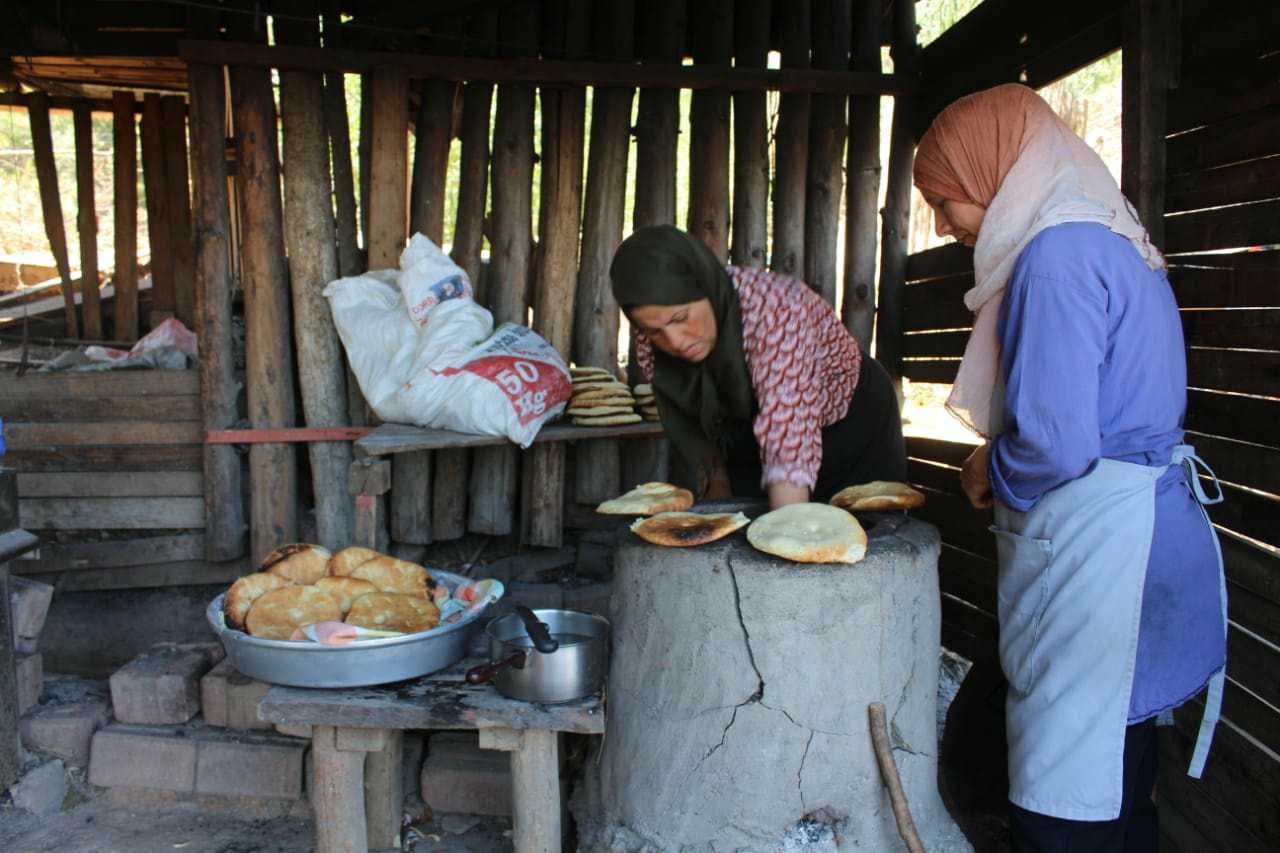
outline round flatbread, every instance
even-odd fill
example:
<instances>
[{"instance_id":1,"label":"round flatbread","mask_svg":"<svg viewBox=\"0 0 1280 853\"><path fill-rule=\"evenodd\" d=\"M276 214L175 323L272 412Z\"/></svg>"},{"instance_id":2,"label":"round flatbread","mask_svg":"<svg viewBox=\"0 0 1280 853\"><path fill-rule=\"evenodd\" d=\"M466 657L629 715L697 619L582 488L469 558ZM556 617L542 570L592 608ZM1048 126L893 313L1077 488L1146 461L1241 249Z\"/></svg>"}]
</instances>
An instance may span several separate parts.
<instances>
[{"instance_id":1,"label":"round flatbread","mask_svg":"<svg viewBox=\"0 0 1280 853\"><path fill-rule=\"evenodd\" d=\"M267 639L288 640L299 627L329 620L341 620L342 614L338 600L331 594L315 586L289 586L264 593L251 606L246 619L246 627L250 635Z\"/></svg>"},{"instance_id":2,"label":"round flatbread","mask_svg":"<svg viewBox=\"0 0 1280 853\"><path fill-rule=\"evenodd\" d=\"M292 585L288 579L280 575L263 572L258 572L243 576L235 581L229 589L224 600L224 618L227 625L241 631L245 630L245 619L254 601L267 592Z\"/></svg>"},{"instance_id":3,"label":"round flatbread","mask_svg":"<svg viewBox=\"0 0 1280 853\"><path fill-rule=\"evenodd\" d=\"M324 577L315 582L315 586L333 595L338 602L343 616L349 612L355 600L365 595L378 592L378 588L372 583L366 580L352 577Z\"/></svg>"},{"instance_id":4,"label":"round flatbread","mask_svg":"<svg viewBox=\"0 0 1280 853\"><path fill-rule=\"evenodd\" d=\"M637 405L655 405L656 399L652 394L647 396L639 396L633 398Z\"/></svg>"},{"instance_id":5,"label":"round flatbread","mask_svg":"<svg viewBox=\"0 0 1280 853\"><path fill-rule=\"evenodd\" d=\"M362 564L352 571L350 577L369 581L382 592L390 592L429 597L438 584L429 574L425 568L417 564L384 555Z\"/></svg>"},{"instance_id":6,"label":"round flatbread","mask_svg":"<svg viewBox=\"0 0 1280 853\"><path fill-rule=\"evenodd\" d=\"M327 574L329 561L333 554L321 546L303 543L293 543L276 548L267 555L260 566L260 570L281 576L293 583L301 585L310 584Z\"/></svg>"},{"instance_id":7,"label":"round flatbread","mask_svg":"<svg viewBox=\"0 0 1280 853\"><path fill-rule=\"evenodd\" d=\"M592 366L575 366L569 367L571 376L575 378L597 375L608 377L615 376L612 372L604 368Z\"/></svg>"},{"instance_id":8,"label":"round flatbread","mask_svg":"<svg viewBox=\"0 0 1280 853\"><path fill-rule=\"evenodd\" d=\"M629 405L587 405L568 409L566 414L576 417L593 417L634 413L634 407Z\"/></svg>"},{"instance_id":9,"label":"round flatbread","mask_svg":"<svg viewBox=\"0 0 1280 853\"><path fill-rule=\"evenodd\" d=\"M632 390L636 397L648 395L653 395L654 391L651 383L644 383L636 385Z\"/></svg>"},{"instance_id":10,"label":"round flatbread","mask_svg":"<svg viewBox=\"0 0 1280 853\"><path fill-rule=\"evenodd\" d=\"M331 576L347 576L360 564L384 555L375 550L357 546L350 546L335 553L329 562L327 573Z\"/></svg>"},{"instance_id":11,"label":"round flatbread","mask_svg":"<svg viewBox=\"0 0 1280 853\"><path fill-rule=\"evenodd\" d=\"M366 595L356 599L345 619L346 623L366 628L411 633L428 630L437 627L440 621L440 611L433 601L417 596L404 594L379 592Z\"/></svg>"},{"instance_id":12,"label":"round flatbread","mask_svg":"<svg viewBox=\"0 0 1280 853\"><path fill-rule=\"evenodd\" d=\"M571 397L591 392L597 393L604 392L614 395L632 396L630 390L625 384L610 380L574 383L571 389Z\"/></svg>"},{"instance_id":13,"label":"round flatbread","mask_svg":"<svg viewBox=\"0 0 1280 853\"><path fill-rule=\"evenodd\" d=\"M637 414L613 414L615 415L597 416L573 417L573 424L579 426L605 426L622 425L640 422L642 418Z\"/></svg>"},{"instance_id":14,"label":"round flatbread","mask_svg":"<svg viewBox=\"0 0 1280 853\"><path fill-rule=\"evenodd\" d=\"M582 400L608 398L624 398L628 400L635 399L630 392L624 388L619 388L615 386L604 386L606 387L589 388L581 390L574 390L571 395L571 399L576 400Z\"/></svg>"},{"instance_id":15,"label":"round flatbread","mask_svg":"<svg viewBox=\"0 0 1280 853\"><path fill-rule=\"evenodd\" d=\"M849 511L881 511L913 508L925 504L925 495L905 483L893 481L873 481L843 489L831 498L830 504Z\"/></svg>"},{"instance_id":16,"label":"round flatbread","mask_svg":"<svg viewBox=\"0 0 1280 853\"><path fill-rule=\"evenodd\" d=\"M642 416L643 421L650 422L660 422L661 420L660 416L656 414L645 413Z\"/></svg>"},{"instance_id":17,"label":"round flatbread","mask_svg":"<svg viewBox=\"0 0 1280 853\"><path fill-rule=\"evenodd\" d=\"M630 527L637 536L653 544L676 547L700 545L715 541L731 534L749 523L749 519L742 512L734 513L703 514L687 512L662 512L647 518L636 520Z\"/></svg>"},{"instance_id":18,"label":"round flatbread","mask_svg":"<svg viewBox=\"0 0 1280 853\"><path fill-rule=\"evenodd\" d=\"M867 536L853 515L829 504L810 503L798 503L784 506L757 518L747 530L748 542L758 550L796 562L817 563L856 563L866 555Z\"/></svg>"},{"instance_id":19,"label":"round flatbread","mask_svg":"<svg viewBox=\"0 0 1280 853\"><path fill-rule=\"evenodd\" d=\"M631 398L619 397L605 397L601 398L581 399L574 398L570 403L569 413L573 415L574 409L610 406L626 406L629 412L635 406L634 402Z\"/></svg>"},{"instance_id":20,"label":"round flatbread","mask_svg":"<svg viewBox=\"0 0 1280 853\"><path fill-rule=\"evenodd\" d=\"M614 515L649 516L665 512L679 512L689 509L693 503L693 496L690 491L671 484L660 482L648 482L640 485L618 497L601 503L596 510L600 514Z\"/></svg>"}]
</instances>

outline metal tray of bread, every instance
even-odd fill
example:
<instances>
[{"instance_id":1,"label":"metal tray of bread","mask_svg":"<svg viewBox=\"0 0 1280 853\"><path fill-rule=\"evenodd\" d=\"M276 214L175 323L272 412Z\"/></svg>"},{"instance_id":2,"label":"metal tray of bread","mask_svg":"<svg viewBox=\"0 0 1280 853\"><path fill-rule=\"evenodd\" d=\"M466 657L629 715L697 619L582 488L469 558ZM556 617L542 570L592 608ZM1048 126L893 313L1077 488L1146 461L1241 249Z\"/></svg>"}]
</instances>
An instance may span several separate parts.
<instances>
[{"instance_id":1,"label":"metal tray of bread","mask_svg":"<svg viewBox=\"0 0 1280 853\"><path fill-rule=\"evenodd\" d=\"M464 657L472 640L485 623L487 610L465 614L459 621L424 632L396 637L363 641L342 646L326 646L314 643L259 638L226 626L223 613L224 593L217 596L208 606L206 614L209 623L225 649L227 658L242 674L270 683L301 687L328 688L369 686L411 679L447 668ZM431 569L431 576L447 585L451 593L470 580L454 573Z\"/></svg>"}]
</instances>

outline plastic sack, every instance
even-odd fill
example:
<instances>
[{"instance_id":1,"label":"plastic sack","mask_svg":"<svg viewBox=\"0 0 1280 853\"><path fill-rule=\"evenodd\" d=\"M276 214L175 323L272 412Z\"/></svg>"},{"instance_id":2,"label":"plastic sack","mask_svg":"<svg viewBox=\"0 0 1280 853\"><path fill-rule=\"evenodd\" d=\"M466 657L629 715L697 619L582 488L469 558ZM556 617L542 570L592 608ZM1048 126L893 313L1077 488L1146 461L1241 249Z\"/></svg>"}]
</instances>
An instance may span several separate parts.
<instances>
[{"instance_id":1,"label":"plastic sack","mask_svg":"<svg viewBox=\"0 0 1280 853\"><path fill-rule=\"evenodd\" d=\"M331 282L324 291L350 364L366 401L382 420L484 435L504 436L526 448L545 422L561 412L570 395L569 370L559 355L546 341L527 328L508 323L493 333L492 315L473 301L469 283L459 267L451 274L439 260L453 264L423 236L417 234L401 259L410 265L404 271L382 270ZM436 300L414 317L409 309L407 287L412 287L417 306Z\"/></svg>"},{"instance_id":2,"label":"plastic sack","mask_svg":"<svg viewBox=\"0 0 1280 853\"><path fill-rule=\"evenodd\" d=\"M436 305L451 299L474 299L474 292L467 274L436 246L431 240L420 234L415 234L399 259L401 272L399 282L410 317L416 325L422 327L428 325L431 309Z\"/></svg>"},{"instance_id":3,"label":"plastic sack","mask_svg":"<svg viewBox=\"0 0 1280 853\"><path fill-rule=\"evenodd\" d=\"M84 352L88 360L96 362L117 362L132 358L153 350L169 347L194 358L198 355L197 336L176 318L169 317L136 342L130 351L98 346L90 346L85 348Z\"/></svg>"}]
</instances>

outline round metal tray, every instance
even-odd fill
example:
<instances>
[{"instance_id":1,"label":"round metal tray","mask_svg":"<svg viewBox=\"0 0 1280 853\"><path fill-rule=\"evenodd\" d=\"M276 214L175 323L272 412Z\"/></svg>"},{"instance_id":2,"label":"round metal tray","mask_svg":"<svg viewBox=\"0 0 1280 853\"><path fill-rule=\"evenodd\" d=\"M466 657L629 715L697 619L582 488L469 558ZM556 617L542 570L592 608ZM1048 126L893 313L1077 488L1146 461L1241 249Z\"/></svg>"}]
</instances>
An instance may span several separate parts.
<instances>
[{"instance_id":1,"label":"round metal tray","mask_svg":"<svg viewBox=\"0 0 1280 853\"><path fill-rule=\"evenodd\" d=\"M280 685L325 688L369 686L416 678L448 667L464 657L472 640L486 621L486 616L492 605L478 613L467 614L458 622L426 632L382 639L363 641L342 646L325 646L317 643L273 640L254 637L225 625L223 611L224 592L208 604L206 616L233 666L247 676ZM432 569L432 576L447 585L451 592L471 580L453 573Z\"/></svg>"}]
</instances>

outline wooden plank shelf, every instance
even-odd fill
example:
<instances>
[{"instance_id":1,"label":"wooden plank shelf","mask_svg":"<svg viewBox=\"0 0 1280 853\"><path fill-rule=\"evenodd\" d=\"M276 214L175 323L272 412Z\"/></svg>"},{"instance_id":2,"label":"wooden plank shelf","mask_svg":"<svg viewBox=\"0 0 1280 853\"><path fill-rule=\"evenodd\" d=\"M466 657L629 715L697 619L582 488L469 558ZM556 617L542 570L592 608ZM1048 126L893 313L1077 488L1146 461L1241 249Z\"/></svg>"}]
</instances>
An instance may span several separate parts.
<instances>
[{"instance_id":1,"label":"wooden plank shelf","mask_svg":"<svg viewBox=\"0 0 1280 853\"><path fill-rule=\"evenodd\" d=\"M463 433L447 430L422 428L409 425L388 423L379 426L369 434L355 442L356 449L369 456L379 456L423 450L454 449L508 444L506 437ZM607 438L637 439L661 437L664 433L660 422L643 422L615 426L587 427L558 423L544 427L534 439L534 443L559 442Z\"/></svg>"}]
</instances>

